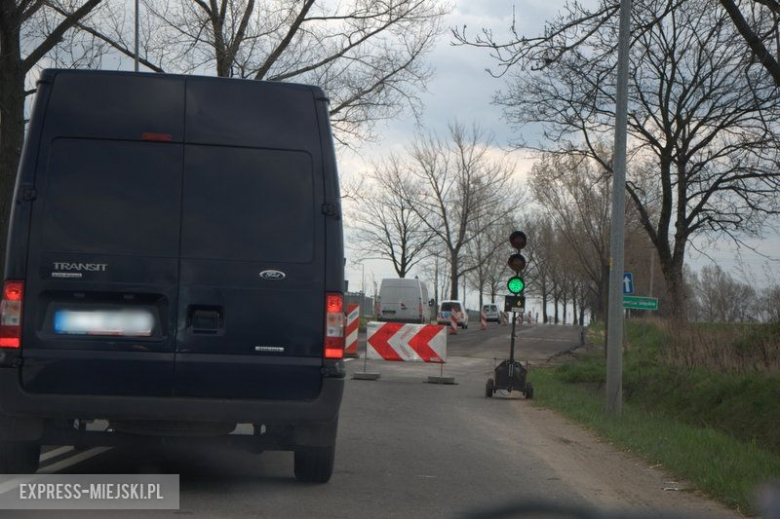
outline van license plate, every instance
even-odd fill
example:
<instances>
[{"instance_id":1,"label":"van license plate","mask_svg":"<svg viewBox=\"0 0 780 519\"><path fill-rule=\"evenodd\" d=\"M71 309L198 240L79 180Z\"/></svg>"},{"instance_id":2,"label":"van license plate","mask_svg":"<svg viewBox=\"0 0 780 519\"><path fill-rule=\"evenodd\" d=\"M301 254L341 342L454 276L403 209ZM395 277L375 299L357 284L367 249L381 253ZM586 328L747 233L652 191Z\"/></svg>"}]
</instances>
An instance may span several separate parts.
<instances>
[{"instance_id":1,"label":"van license plate","mask_svg":"<svg viewBox=\"0 0 780 519\"><path fill-rule=\"evenodd\" d=\"M147 337L152 335L154 320L153 316L148 311L82 311L63 310L55 312L54 325L55 334L122 336L135 337Z\"/></svg>"}]
</instances>

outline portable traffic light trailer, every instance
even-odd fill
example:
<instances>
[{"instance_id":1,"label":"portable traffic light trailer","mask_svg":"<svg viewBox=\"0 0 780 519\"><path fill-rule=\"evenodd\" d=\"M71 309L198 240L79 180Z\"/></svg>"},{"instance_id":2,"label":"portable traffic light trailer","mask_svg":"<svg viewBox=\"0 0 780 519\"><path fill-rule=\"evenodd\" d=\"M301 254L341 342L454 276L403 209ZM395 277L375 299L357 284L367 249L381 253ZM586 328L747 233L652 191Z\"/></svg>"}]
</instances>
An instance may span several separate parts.
<instances>
[{"instance_id":1,"label":"portable traffic light trailer","mask_svg":"<svg viewBox=\"0 0 780 519\"><path fill-rule=\"evenodd\" d=\"M510 351L510 357L497 365L494 370L494 378L489 378L485 389L486 397L492 397L497 390L506 390L510 392L516 390L522 392L527 399L533 398L533 385L527 381L527 369L515 360L515 336L517 317L517 312L524 312L525 302L524 294L525 282L521 275L526 265L526 259L518 252L527 245L527 236L522 231L514 231L509 238L510 244L517 252L510 256L507 264L514 274L507 282L507 288L512 295L505 297L505 311L512 311L512 325Z\"/></svg>"}]
</instances>

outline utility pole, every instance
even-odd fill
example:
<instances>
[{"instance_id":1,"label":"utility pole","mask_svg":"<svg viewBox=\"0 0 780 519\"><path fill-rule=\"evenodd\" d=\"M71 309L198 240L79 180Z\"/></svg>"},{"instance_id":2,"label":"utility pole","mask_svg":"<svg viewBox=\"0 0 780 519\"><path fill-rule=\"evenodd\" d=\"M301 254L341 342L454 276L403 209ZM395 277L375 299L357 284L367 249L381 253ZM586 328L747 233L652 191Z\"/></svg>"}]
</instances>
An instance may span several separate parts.
<instances>
[{"instance_id":1,"label":"utility pole","mask_svg":"<svg viewBox=\"0 0 780 519\"><path fill-rule=\"evenodd\" d=\"M139 0L135 0L135 38L134 61L134 71L137 72L139 71Z\"/></svg>"},{"instance_id":2,"label":"utility pole","mask_svg":"<svg viewBox=\"0 0 780 519\"><path fill-rule=\"evenodd\" d=\"M435 304L438 308L439 302L439 288L438 284L439 280L439 276L438 257L435 257L434 274L434 296Z\"/></svg>"},{"instance_id":3,"label":"utility pole","mask_svg":"<svg viewBox=\"0 0 780 519\"><path fill-rule=\"evenodd\" d=\"M627 131L628 78L630 36L631 0L621 0L620 7L615 128L614 141L612 205L610 256L609 295L607 342L607 396L606 409L609 414L618 415L622 412L622 347L624 328L623 288L624 254L625 194Z\"/></svg>"}]
</instances>

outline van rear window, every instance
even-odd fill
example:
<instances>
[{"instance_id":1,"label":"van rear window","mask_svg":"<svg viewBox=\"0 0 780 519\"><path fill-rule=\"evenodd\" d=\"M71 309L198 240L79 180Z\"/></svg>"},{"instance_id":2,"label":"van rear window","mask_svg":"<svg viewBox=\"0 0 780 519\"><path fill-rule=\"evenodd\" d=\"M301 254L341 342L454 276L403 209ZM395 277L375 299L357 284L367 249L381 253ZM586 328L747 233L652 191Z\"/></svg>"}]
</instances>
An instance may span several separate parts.
<instances>
[{"instance_id":1,"label":"van rear window","mask_svg":"<svg viewBox=\"0 0 780 519\"><path fill-rule=\"evenodd\" d=\"M185 150L182 240L182 257L208 259L310 263L314 253L314 187L311 157L306 152L213 146L187 145Z\"/></svg>"},{"instance_id":2,"label":"van rear window","mask_svg":"<svg viewBox=\"0 0 780 519\"><path fill-rule=\"evenodd\" d=\"M177 255L180 219L181 171L181 146L169 144L83 139L61 139L53 141L46 177L45 194L43 198L43 221L44 249L61 252L124 254L172 257Z\"/></svg>"},{"instance_id":3,"label":"van rear window","mask_svg":"<svg viewBox=\"0 0 780 519\"><path fill-rule=\"evenodd\" d=\"M460 311L460 305L456 303L452 303L444 302L446 303L442 303L441 308L442 311Z\"/></svg>"}]
</instances>

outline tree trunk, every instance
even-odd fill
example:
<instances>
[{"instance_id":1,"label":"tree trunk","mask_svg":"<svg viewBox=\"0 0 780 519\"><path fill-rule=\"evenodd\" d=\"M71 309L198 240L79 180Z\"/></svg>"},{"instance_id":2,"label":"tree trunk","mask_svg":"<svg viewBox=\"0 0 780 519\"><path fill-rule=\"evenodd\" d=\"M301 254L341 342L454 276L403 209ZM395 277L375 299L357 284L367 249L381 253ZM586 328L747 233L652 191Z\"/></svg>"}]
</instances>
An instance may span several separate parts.
<instances>
[{"instance_id":1,"label":"tree trunk","mask_svg":"<svg viewBox=\"0 0 780 519\"><path fill-rule=\"evenodd\" d=\"M562 323L565 325L567 322L567 311L568 299L569 298L565 297L562 299L563 307L563 316Z\"/></svg>"},{"instance_id":2,"label":"tree trunk","mask_svg":"<svg viewBox=\"0 0 780 519\"><path fill-rule=\"evenodd\" d=\"M547 307L548 297L546 293L542 295L543 324L548 322L548 314Z\"/></svg>"},{"instance_id":3,"label":"tree trunk","mask_svg":"<svg viewBox=\"0 0 780 519\"><path fill-rule=\"evenodd\" d=\"M582 325L582 323L578 322L577 301L577 293L575 288L575 292L573 298L572 296L573 312L573 317L574 325Z\"/></svg>"},{"instance_id":4,"label":"tree trunk","mask_svg":"<svg viewBox=\"0 0 780 519\"><path fill-rule=\"evenodd\" d=\"M677 257L673 257L669 264L663 264L662 267L670 298L672 319L676 322L683 323L687 321L687 309L685 289L683 277L683 262Z\"/></svg>"},{"instance_id":5,"label":"tree trunk","mask_svg":"<svg viewBox=\"0 0 780 519\"><path fill-rule=\"evenodd\" d=\"M456 251L452 251L450 255L450 300L458 300L459 291L458 283L460 276L459 274L458 255Z\"/></svg>"},{"instance_id":6,"label":"tree trunk","mask_svg":"<svg viewBox=\"0 0 780 519\"><path fill-rule=\"evenodd\" d=\"M559 322L559 305L560 299L556 297L556 298L553 299L554 305L554 324L558 324Z\"/></svg>"},{"instance_id":7,"label":"tree trunk","mask_svg":"<svg viewBox=\"0 0 780 519\"><path fill-rule=\"evenodd\" d=\"M12 204L13 190L24 138L24 106L25 98L24 93L25 73L22 67L19 28L16 20L6 18L9 13L4 12L0 27L0 265L5 262L6 240Z\"/></svg>"}]
</instances>

